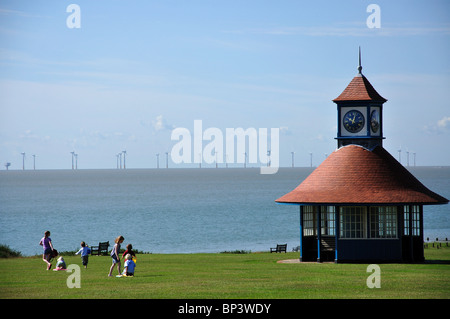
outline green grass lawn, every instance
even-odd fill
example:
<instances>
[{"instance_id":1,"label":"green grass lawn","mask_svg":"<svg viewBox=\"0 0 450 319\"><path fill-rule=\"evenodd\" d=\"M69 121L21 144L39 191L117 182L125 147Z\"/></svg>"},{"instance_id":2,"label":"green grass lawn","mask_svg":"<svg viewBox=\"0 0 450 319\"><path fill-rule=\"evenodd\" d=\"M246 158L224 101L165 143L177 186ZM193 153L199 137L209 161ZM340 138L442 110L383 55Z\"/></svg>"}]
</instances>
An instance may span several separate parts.
<instances>
[{"instance_id":1,"label":"green grass lawn","mask_svg":"<svg viewBox=\"0 0 450 319\"><path fill-rule=\"evenodd\" d=\"M0 298L108 298L121 298L210 299L254 299L355 298L397 298L450 299L450 263L436 262L430 261L450 261L450 248L427 248L424 253L429 262L420 264L380 264L381 272L381 288L367 288L366 281L369 275L366 264L303 263L289 264L276 262L280 260L298 258L298 253L277 254L263 253L235 254L143 254L137 255L137 265L135 277L123 278L116 278L117 270L113 273L114 277L107 277L112 258L105 256L90 256L88 269L82 268L80 256L64 256L67 265L76 264L80 266L81 288L67 288L67 279L72 274L65 271L45 271L46 266L40 257L10 258L0 258L2 273L0 280Z\"/></svg>"}]
</instances>

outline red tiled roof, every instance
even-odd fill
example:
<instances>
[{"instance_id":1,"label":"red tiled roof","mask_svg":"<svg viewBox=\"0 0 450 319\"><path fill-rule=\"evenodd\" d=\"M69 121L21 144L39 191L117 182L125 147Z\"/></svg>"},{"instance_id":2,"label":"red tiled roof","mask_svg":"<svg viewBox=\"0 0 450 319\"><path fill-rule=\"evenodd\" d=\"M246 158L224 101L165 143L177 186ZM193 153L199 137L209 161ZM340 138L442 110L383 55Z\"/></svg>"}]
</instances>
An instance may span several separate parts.
<instances>
[{"instance_id":1,"label":"red tiled roof","mask_svg":"<svg viewBox=\"0 0 450 319\"><path fill-rule=\"evenodd\" d=\"M356 145L348 145L339 149L334 152L297 187L292 191L277 199L276 202L281 203L314 204L437 204L449 203L447 199L431 191L421 183L404 167L383 148L378 146L372 151Z\"/></svg>"},{"instance_id":2,"label":"red tiled roof","mask_svg":"<svg viewBox=\"0 0 450 319\"><path fill-rule=\"evenodd\" d=\"M359 74L355 76L346 88L337 98L333 100L334 102L343 101L380 101L383 103L388 101L380 95L378 93L373 87L364 75Z\"/></svg>"}]
</instances>

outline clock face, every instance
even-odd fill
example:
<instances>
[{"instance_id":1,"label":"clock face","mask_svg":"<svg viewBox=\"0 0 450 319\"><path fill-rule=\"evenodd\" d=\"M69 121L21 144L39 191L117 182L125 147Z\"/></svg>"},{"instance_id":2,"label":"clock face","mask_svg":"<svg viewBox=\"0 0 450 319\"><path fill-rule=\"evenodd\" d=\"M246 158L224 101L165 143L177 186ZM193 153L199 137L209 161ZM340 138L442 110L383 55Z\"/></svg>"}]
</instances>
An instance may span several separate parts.
<instances>
[{"instance_id":1,"label":"clock face","mask_svg":"<svg viewBox=\"0 0 450 319\"><path fill-rule=\"evenodd\" d=\"M374 133L377 133L380 127L380 124L379 113L377 110L373 110L371 113L371 118L370 122L371 124L371 128Z\"/></svg>"},{"instance_id":2,"label":"clock face","mask_svg":"<svg viewBox=\"0 0 450 319\"><path fill-rule=\"evenodd\" d=\"M364 126L364 121L365 121L364 117L362 113L356 110L351 110L344 115L343 122L344 128L348 131L352 133L356 133L362 130Z\"/></svg>"}]
</instances>

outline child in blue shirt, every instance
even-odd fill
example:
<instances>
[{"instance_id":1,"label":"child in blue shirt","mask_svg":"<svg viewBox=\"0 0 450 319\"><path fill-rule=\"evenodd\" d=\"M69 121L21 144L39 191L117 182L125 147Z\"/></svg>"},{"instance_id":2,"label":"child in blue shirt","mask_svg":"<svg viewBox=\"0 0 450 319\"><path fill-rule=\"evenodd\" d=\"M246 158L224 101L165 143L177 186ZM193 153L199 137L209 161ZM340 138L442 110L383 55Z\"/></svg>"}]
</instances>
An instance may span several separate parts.
<instances>
[{"instance_id":1,"label":"child in blue shirt","mask_svg":"<svg viewBox=\"0 0 450 319\"><path fill-rule=\"evenodd\" d=\"M81 253L82 263L85 267L87 270L88 259L90 252L91 254L91 249L86 245L84 241L82 241L81 244L81 249L75 254L77 255Z\"/></svg>"},{"instance_id":2,"label":"child in blue shirt","mask_svg":"<svg viewBox=\"0 0 450 319\"><path fill-rule=\"evenodd\" d=\"M136 265L134 261L132 260L132 256L131 254L127 254L125 257L126 260L124 264L125 269L124 270L123 274L127 276L134 276L134 273Z\"/></svg>"}]
</instances>

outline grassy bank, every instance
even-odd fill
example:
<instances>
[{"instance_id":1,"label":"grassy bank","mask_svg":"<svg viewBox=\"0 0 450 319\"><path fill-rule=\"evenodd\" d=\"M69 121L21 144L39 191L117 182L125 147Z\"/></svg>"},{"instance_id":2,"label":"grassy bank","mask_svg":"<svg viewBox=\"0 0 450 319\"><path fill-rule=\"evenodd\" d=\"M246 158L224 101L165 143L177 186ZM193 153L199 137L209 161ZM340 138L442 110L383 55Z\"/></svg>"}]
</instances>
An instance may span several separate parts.
<instances>
[{"instance_id":1,"label":"grassy bank","mask_svg":"<svg viewBox=\"0 0 450 319\"><path fill-rule=\"evenodd\" d=\"M46 271L44 262L38 257L14 258L0 259L2 274L0 278L0 298L170 298L194 299L265 298L412 298L450 298L450 264L441 261L450 261L450 248L444 247L440 249L425 249L426 258L429 262L421 264L380 264L381 272L381 288L367 288L366 281L369 275L366 264L303 263L299 264L277 263L278 260L298 258L298 253L277 254L263 253L237 254L145 254L137 256L136 276L131 278L107 277L112 258L105 256L90 256L88 269L82 268L80 256L65 256L66 264L79 264L81 276L81 288L67 288L67 279L71 274L64 271Z\"/></svg>"}]
</instances>

